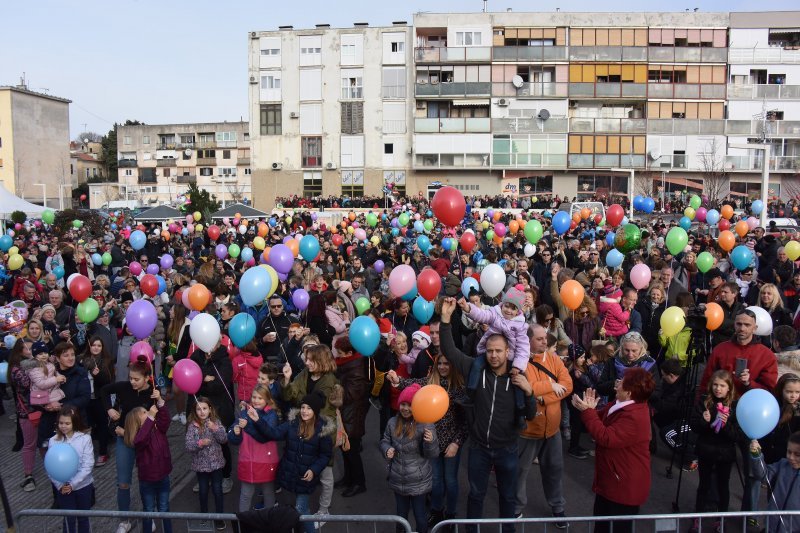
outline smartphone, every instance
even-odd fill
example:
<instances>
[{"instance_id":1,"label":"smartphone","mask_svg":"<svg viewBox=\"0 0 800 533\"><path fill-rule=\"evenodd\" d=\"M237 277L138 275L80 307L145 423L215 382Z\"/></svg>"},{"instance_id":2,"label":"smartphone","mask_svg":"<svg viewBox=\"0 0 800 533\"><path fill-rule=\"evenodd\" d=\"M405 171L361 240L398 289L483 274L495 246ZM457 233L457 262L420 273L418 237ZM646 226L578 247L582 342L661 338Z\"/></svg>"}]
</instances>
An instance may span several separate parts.
<instances>
[{"instance_id":1,"label":"smartphone","mask_svg":"<svg viewBox=\"0 0 800 533\"><path fill-rule=\"evenodd\" d=\"M743 358L737 358L736 360L736 364L735 373L737 377L740 377L743 371L747 369L747 366L748 360Z\"/></svg>"}]
</instances>

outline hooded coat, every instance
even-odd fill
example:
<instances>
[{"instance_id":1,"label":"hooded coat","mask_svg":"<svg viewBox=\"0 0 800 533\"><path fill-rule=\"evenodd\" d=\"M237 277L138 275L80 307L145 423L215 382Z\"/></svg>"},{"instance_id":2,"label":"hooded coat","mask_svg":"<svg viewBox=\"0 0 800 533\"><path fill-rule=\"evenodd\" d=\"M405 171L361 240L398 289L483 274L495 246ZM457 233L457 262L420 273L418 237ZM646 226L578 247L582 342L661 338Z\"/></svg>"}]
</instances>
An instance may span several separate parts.
<instances>
[{"instance_id":1,"label":"hooded coat","mask_svg":"<svg viewBox=\"0 0 800 533\"><path fill-rule=\"evenodd\" d=\"M390 489L399 495L408 496L415 496L429 493L432 489L432 469L429 459L436 458L439 454L439 445L434 425L414 423L414 434L407 436L404 431L400 436L396 435L399 414L389 420L382 439L380 445L384 458L389 448L394 448L395 452L393 458L389 460L388 469L388 481ZM424 429L429 429L433 434L433 438L429 443L423 440Z\"/></svg>"},{"instance_id":2,"label":"hooded coat","mask_svg":"<svg viewBox=\"0 0 800 533\"><path fill-rule=\"evenodd\" d=\"M210 358L206 358L206 353L198 349L192 354L191 359L201 368L203 379L199 391L194 395L188 395L189 403L188 410L194 409L195 402L194 397L207 397L215 407L219 418L226 427L230 426L234 420L234 404L232 384L233 373L232 366L225 347L221 346L212 353ZM204 379L210 375L215 379L208 381Z\"/></svg>"}]
</instances>

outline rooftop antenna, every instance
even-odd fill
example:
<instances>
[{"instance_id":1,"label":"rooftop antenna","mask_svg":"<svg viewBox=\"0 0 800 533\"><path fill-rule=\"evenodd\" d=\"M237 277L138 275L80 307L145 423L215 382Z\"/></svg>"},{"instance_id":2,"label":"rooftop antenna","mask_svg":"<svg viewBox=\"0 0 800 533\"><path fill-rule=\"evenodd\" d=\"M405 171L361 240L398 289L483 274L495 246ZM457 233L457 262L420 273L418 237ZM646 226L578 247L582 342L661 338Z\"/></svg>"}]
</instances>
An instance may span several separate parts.
<instances>
[{"instance_id":1,"label":"rooftop antenna","mask_svg":"<svg viewBox=\"0 0 800 533\"><path fill-rule=\"evenodd\" d=\"M485 14L488 10L488 0L483 0L483 11Z\"/></svg>"}]
</instances>

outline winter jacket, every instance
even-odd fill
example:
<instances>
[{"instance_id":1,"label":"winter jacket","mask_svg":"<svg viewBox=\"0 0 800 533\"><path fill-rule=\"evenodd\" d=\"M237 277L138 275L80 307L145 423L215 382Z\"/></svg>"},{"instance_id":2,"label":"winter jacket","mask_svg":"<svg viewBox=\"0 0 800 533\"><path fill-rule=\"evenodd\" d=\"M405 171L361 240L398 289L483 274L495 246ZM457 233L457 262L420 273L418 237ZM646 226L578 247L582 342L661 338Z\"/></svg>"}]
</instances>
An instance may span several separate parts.
<instances>
[{"instance_id":1,"label":"winter jacket","mask_svg":"<svg viewBox=\"0 0 800 533\"><path fill-rule=\"evenodd\" d=\"M625 373L628 368L640 367L650 372L656 384L656 388L650 399L651 403L656 402L660 396L661 386L661 376L654 359L646 354L644 354L635 361L631 362L624 361L621 356L617 356L613 359L607 361L604 368L597 387L598 393L613 398L615 381L623 379Z\"/></svg>"},{"instance_id":2,"label":"winter jacket","mask_svg":"<svg viewBox=\"0 0 800 533\"><path fill-rule=\"evenodd\" d=\"M532 360L527 367L526 376L533 389L533 397L536 403L537 410L536 415L532 420L528 421L526 427L521 434L522 438L537 439L543 439L551 437L560 430L561 416L561 401L572 393L573 385L570 375L560 358L550 353L546 353L533 355ZM557 382L566 388L566 393L559 398L552 389L553 379L535 365L540 365L557 377Z\"/></svg>"},{"instance_id":3,"label":"winter jacket","mask_svg":"<svg viewBox=\"0 0 800 533\"><path fill-rule=\"evenodd\" d=\"M793 468L785 457L775 463L766 465L763 456L754 457L748 453L752 474L757 479L768 480L773 489L773 498L768 498L768 511L800 511L800 492L797 487L800 483L800 470ZM792 532L797 531L797 516L784 518L785 528L779 516L767 517L767 532L772 533L787 533L790 524L788 518L794 519L792 528Z\"/></svg>"},{"instance_id":4,"label":"winter jacket","mask_svg":"<svg viewBox=\"0 0 800 533\"><path fill-rule=\"evenodd\" d=\"M29 402L30 396L30 379L26 371L19 366L10 369L9 374L9 381L12 385L15 395L14 400L18 418L22 418L27 419L29 414L32 409Z\"/></svg>"},{"instance_id":5,"label":"winter jacket","mask_svg":"<svg viewBox=\"0 0 800 533\"><path fill-rule=\"evenodd\" d=\"M288 416L288 420L280 425L267 427L270 440L286 440L278 471L278 482L280 487L296 494L312 494L320 481L320 475L331 459L333 450L333 439L336 435L337 427L336 420L322 416L317 420L313 436L309 439L303 439L299 433L300 426L299 409L292 409ZM313 477L309 482L302 479L308 469L314 473Z\"/></svg>"},{"instance_id":6,"label":"winter jacket","mask_svg":"<svg viewBox=\"0 0 800 533\"><path fill-rule=\"evenodd\" d=\"M66 443L76 451L79 458L78 469L74 476L68 481L74 491L84 488L93 484L93 479L92 472L95 461L94 451L91 434L75 431L69 439L64 438L60 433L54 436L49 439L48 450L57 444L62 444ZM58 491L66 484L56 480L51 477L50 480Z\"/></svg>"},{"instance_id":7,"label":"winter jacket","mask_svg":"<svg viewBox=\"0 0 800 533\"><path fill-rule=\"evenodd\" d=\"M736 358L748 359L747 367L750 375L749 389L758 388L772 391L777 383L777 359L771 350L755 340L755 336L753 340L749 345L741 345L734 341L727 341L718 345L714 348L708 361L698 389L702 391L707 390L708 383L713 372L720 369L725 369L734 374L736 367ZM747 390L743 385L740 380L735 378L734 383L737 393L737 397L741 397Z\"/></svg>"},{"instance_id":8,"label":"winter jacket","mask_svg":"<svg viewBox=\"0 0 800 533\"><path fill-rule=\"evenodd\" d=\"M312 391L308 389L308 382L310 375L308 369L303 369L292 381L283 387L282 392L282 398L296 407L300 407L300 403L304 396ZM332 407L328 399L334 386L338 381L334 373L325 373L319 377L316 381L313 388L313 392L320 394L327 400L321 414L331 419L335 419L336 415L335 407Z\"/></svg>"},{"instance_id":9,"label":"winter jacket","mask_svg":"<svg viewBox=\"0 0 800 533\"><path fill-rule=\"evenodd\" d=\"M395 448L394 457L388 460L388 478L389 488L397 494L404 496L417 496L429 493L432 489L432 469L429 459L436 458L439 454L439 445L435 429L431 424L414 424L415 431L412 436L406 436L405 432L398 437L395 432L398 422L399 414L389 420L383 435L380 446L384 458L389 448ZM432 441L428 442L424 441L423 437L425 429L429 429L433 435Z\"/></svg>"},{"instance_id":10,"label":"winter jacket","mask_svg":"<svg viewBox=\"0 0 800 533\"><path fill-rule=\"evenodd\" d=\"M351 358L336 358L337 369L336 376L342 386L344 393L343 402L340 408L341 416L345 430L350 438L362 438L365 433L365 422L368 412L368 395L370 391L370 382L367 377L367 367L368 361L359 354Z\"/></svg>"},{"instance_id":11,"label":"winter jacket","mask_svg":"<svg viewBox=\"0 0 800 533\"><path fill-rule=\"evenodd\" d=\"M604 327L608 336L618 337L628 332L629 328L630 311L624 311L619 303L616 299L600 296L598 308L603 319Z\"/></svg>"},{"instance_id":12,"label":"winter jacket","mask_svg":"<svg viewBox=\"0 0 800 533\"><path fill-rule=\"evenodd\" d=\"M592 341L597 338L597 334L602 324L600 317L588 318L579 318L570 316L564 323L564 329L567 335L576 343L583 347L586 353L590 353L592 346Z\"/></svg>"},{"instance_id":13,"label":"winter jacket","mask_svg":"<svg viewBox=\"0 0 800 533\"><path fill-rule=\"evenodd\" d=\"M666 381L662 381L662 389L659 399L649 403L654 410L653 419L658 427L662 427L674 422L683 417L683 409L687 402L692 402L694 398L693 390L688 392L687 387L687 374L685 371L672 385Z\"/></svg>"},{"instance_id":14,"label":"winter jacket","mask_svg":"<svg viewBox=\"0 0 800 533\"><path fill-rule=\"evenodd\" d=\"M464 404L468 402L465 387L448 386L447 378L441 378L439 385L448 392L449 406L443 418L434 424L439 445L439 453L443 454L451 442L462 448L468 437L468 427ZM421 386L429 385L429 378L421 379L401 379L397 390L401 390L410 385L415 383Z\"/></svg>"},{"instance_id":15,"label":"winter jacket","mask_svg":"<svg viewBox=\"0 0 800 533\"><path fill-rule=\"evenodd\" d=\"M712 427L718 415L718 402L714 402L708 410L710 414L710 422L705 421L703 415L707 408L705 404L707 395L704 395L695 405L689 420L692 431L698 436L695 446L695 452L699 458L713 462L734 462L736 458L736 444L739 439L739 433L736 421L735 411L736 403L730 406L727 420L718 432Z\"/></svg>"},{"instance_id":16,"label":"winter jacket","mask_svg":"<svg viewBox=\"0 0 800 533\"><path fill-rule=\"evenodd\" d=\"M281 343L285 341L288 337L288 329L293 321L285 312L278 316L274 316L268 312L263 318L261 322L256 322L260 325L257 336L257 342L265 360L274 362L279 361L283 361L284 358L281 352ZM270 343L263 342L263 337L269 333L276 333L277 337L275 341Z\"/></svg>"},{"instance_id":17,"label":"winter jacket","mask_svg":"<svg viewBox=\"0 0 800 533\"><path fill-rule=\"evenodd\" d=\"M788 444L788 440L791 434L800 430L800 406L795 404L791 418L785 423L780 423L766 436L759 440L766 462L770 464L778 461L786 456ZM785 406L781 406L781 411L784 407Z\"/></svg>"},{"instance_id":18,"label":"winter jacket","mask_svg":"<svg viewBox=\"0 0 800 533\"><path fill-rule=\"evenodd\" d=\"M734 335L734 323L735 317L740 311L744 309L743 305L737 301L730 307L726 305L723 301L718 301L719 304L723 311L723 323L712 333L712 345L716 347L723 342L731 340Z\"/></svg>"},{"instance_id":19,"label":"winter jacket","mask_svg":"<svg viewBox=\"0 0 800 533\"><path fill-rule=\"evenodd\" d=\"M165 405L158 409L155 419L148 416L134 438L134 444L139 481L160 481L169 475L172 469L172 464L170 448L166 436L171 421L168 409Z\"/></svg>"},{"instance_id":20,"label":"winter jacket","mask_svg":"<svg viewBox=\"0 0 800 533\"><path fill-rule=\"evenodd\" d=\"M777 359L778 367L778 378L786 373L794 373L800 375L800 349L793 349L780 352L775 354Z\"/></svg>"},{"instance_id":21,"label":"winter jacket","mask_svg":"<svg viewBox=\"0 0 800 533\"><path fill-rule=\"evenodd\" d=\"M115 376L117 381L128 381L129 377L130 355L131 347L137 342L134 336L126 335L119 341L118 348L117 357L115 365Z\"/></svg>"},{"instance_id":22,"label":"winter jacket","mask_svg":"<svg viewBox=\"0 0 800 533\"><path fill-rule=\"evenodd\" d=\"M260 353L253 354L241 351L232 359L233 381L237 387L237 398L242 401L249 402L253 390L257 382L260 367L263 363L263 358Z\"/></svg>"},{"instance_id":23,"label":"winter jacket","mask_svg":"<svg viewBox=\"0 0 800 533\"><path fill-rule=\"evenodd\" d=\"M692 328L687 326L675 335L668 337L662 333L658 335L658 339L661 346L666 348L664 355L664 359L677 358L683 367L687 366L688 352L692 336Z\"/></svg>"},{"instance_id":24,"label":"winter jacket","mask_svg":"<svg viewBox=\"0 0 800 533\"><path fill-rule=\"evenodd\" d=\"M82 366L75 364L70 368L65 370L57 367L58 372L67 378L67 381L61 385L61 389L64 393L63 405L71 405L79 409L84 417L86 416L86 409L91 399L91 390L87 371Z\"/></svg>"},{"instance_id":25,"label":"winter jacket","mask_svg":"<svg viewBox=\"0 0 800 533\"><path fill-rule=\"evenodd\" d=\"M102 388L100 392L100 397L103 403L103 406L106 411L113 408L117 410L120 414L120 419L116 422L116 426L123 427L128 413L136 407L141 407L148 409L153 405L154 401L151 397L153 393L153 389L150 385L139 391L134 390L129 381L118 381ZM116 398L116 402L112 405L111 398L114 394Z\"/></svg>"},{"instance_id":26,"label":"winter jacket","mask_svg":"<svg viewBox=\"0 0 800 533\"><path fill-rule=\"evenodd\" d=\"M185 438L185 450L192 455L191 470L195 472L202 472L207 473L220 469L224 466L225 462L222 451L221 445L228 441L227 436L226 429L219 420L214 421L217 427L214 431L210 431L207 427L207 423L203 423L202 431L199 422L193 422L188 424ZM210 439L212 443L201 446L199 442L202 439Z\"/></svg>"},{"instance_id":27,"label":"winter jacket","mask_svg":"<svg viewBox=\"0 0 800 533\"><path fill-rule=\"evenodd\" d=\"M44 391L48 393L49 397L49 403L59 403L64 399L65 394L61 389L57 380L55 365L47 362L44 369L36 359L27 359L20 362L20 367L26 371L30 380L30 392L37 392Z\"/></svg>"},{"instance_id":28,"label":"winter jacket","mask_svg":"<svg viewBox=\"0 0 800 533\"><path fill-rule=\"evenodd\" d=\"M485 310L471 304L468 313L469 318L480 324L488 324L489 328L483 335L478 345L478 351L484 354L487 339L493 335L499 334L504 336L508 342L508 353L513 362L514 367L524 372L527 367L527 362L530 355L530 341L527 333L528 327L523 315L519 314L510 320L503 317L500 304Z\"/></svg>"},{"instance_id":29,"label":"winter jacket","mask_svg":"<svg viewBox=\"0 0 800 533\"><path fill-rule=\"evenodd\" d=\"M581 420L596 443L594 479L592 489L595 493L615 503L632 506L639 506L646 502L649 496L651 481L651 464L649 447L651 438L649 409L647 403L635 403L622 407L609 416L608 411L617 402L612 402L601 410L587 409L581 412Z\"/></svg>"},{"instance_id":30,"label":"winter jacket","mask_svg":"<svg viewBox=\"0 0 800 533\"><path fill-rule=\"evenodd\" d=\"M641 315L642 323L642 335L647 343L650 352L657 356L659 351L659 342L660 318L666 308L666 302L654 307L649 296L645 295L639 299L635 309Z\"/></svg>"},{"instance_id":31,"label":"winter jacket","mask_svg":"<svg viewBox=\"0 0 800 533\"><path fill-rule=\"evenodd\" d=\"M263 483L275 481L279 459L277 444L274 440L269 440L269 427L276 427L278 423L277 412L270 407L263 409L256 409L260 419L255 423L248 416L246 410L241 411L238 417L247 421L245 428L237 436L233 428L239 424L237 419L228 430L228 442L240 446L237 467L237 476L240 481L250 483Z\"/></svg>"},{"instance_id":32,"label":"winter jacket","mask_svg":"<svg viewBox=\"0 0 800 533\"><path fill-rule=\"evenodd\" d=\"M191 358L201 369L204 381L196 395L189 395L189 409L193 409L195 402L194 397L205 396L213 403L220 419L226 427L233 423L234 418L233 377L232 366L225 347L221 346L212 353L210 358L206 358L206 353L198 349L192 354ZM214 376L213 380L205 381L206 376Z\"/></svg>"}]
</instances>

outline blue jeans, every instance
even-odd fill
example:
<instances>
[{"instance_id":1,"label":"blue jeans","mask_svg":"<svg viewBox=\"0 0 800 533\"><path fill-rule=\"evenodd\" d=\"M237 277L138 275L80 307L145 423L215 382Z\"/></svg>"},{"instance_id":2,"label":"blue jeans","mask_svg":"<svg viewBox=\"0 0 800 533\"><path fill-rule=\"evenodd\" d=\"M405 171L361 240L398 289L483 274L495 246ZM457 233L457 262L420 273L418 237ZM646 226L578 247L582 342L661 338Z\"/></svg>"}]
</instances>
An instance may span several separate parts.
<instances>
[{"instance_id":1,"label":"blue jeans","mask_svg":"<svg viewBox=\"0 0 800 533\"><path fill-rule=\"evenodd\" d=\"M295 508L300 515L310 515L310 494L296 494ZM313 521L302 523L303 529L306 533L315 533L316 531Z\"/></svg>"},{"instance_id":2,"label":"blue jeans","mask_svg":"<svg viewBox=\"0 0 800 533\"><path fill-rule=\"evenodd\" d=\"M148 512L158 511L159 512L169 512L170 482L168 475L161 480L157 481L139 481L140 494L143 507L143 511ZM152 529L152 521L146 517L143 521L142 531L150 533ZM164 533L172 533L171 520L163 520L163 529Z\"/></svg>"},{"instance_id":3,"label":"blue jeans","mask_svg":"<svg viewBox=\"0 0 800 533\"><path fill-rule=\"evenodd\" d=\"M431 495L431 510L439 512L443 511L450 515L455 515L458 503L459 488L458 483L458 472L460 461L461 448L459 448L455 456L451 458L447 458L442 454L431 460L433 484Z\"/></svg>"},{"instance_id":4,"label":"blue jeans","mask_svg":"<svg viewBox=\"0 0 800 533\"><path fill-rule=\"evenodd\" d=\"M498 490L500 518L514 518L515 492L517 480L518 458L518 447L516 443L506 448L486 448L473 443L470 447L468 462L468 476L470 488L467 509L467 518L482 518L484 500L486 495L491 469L494 468ZM509 533L515 532L513 524L503 524L503 531Z\"/></svg>"},{"instance_id":5,"label":"blue jeans","mask_svg":"<svg viewBox=\"0 0 800 533\"><path fill-rule=\"evenodd\" d=\"M417 533L427 533L426 498L425 494L410 496L406 496L395 493L396 509L396 514L405 519L408 517L409 508L413 510Z\"/></svg>"},{"instance_id":6,"label":"blue jeans","mask_svg":"<svg viewBox=\"0 0 800 533\"><path fill-rule=\"evenodd\" d=\"M117 481L118 485L117 490L117 505L119 511L130 511L130 486L132 482L133 471L135 463L135 449L125 445L123 437L117 436L116 440L115 455ZM124 484L125 488L121 488Z\"/></svg>"},{"instance_id":7,"label":"blue jeans","mask_svg":"<svg viewBox=\"0 0 800 533\"><path fill-rule=\"evenodd\" d=\"M89 510L91 507L92 496L95 488L91 484L87 486L73 491L69 494L63 494L59 491L56 492L56 501L59 509L84 510ZM64 533L88 533L91 531L89 518L85 516L81 517L65 517L63 521L63 525L62 529Z\"/></svg>"},{"instance_id":8,"label":"blue jeans","mask_svg":"<svg viewBox=\"0 0 800 533\"><path fill-rule=\"evenodd\" d=\"M223 478L223 469L221 468L211 472L196 472L199 488L200 513L208 513L208 501L209 487L214 497L215 509L215 513L223 513L224 511L222 482Z\"/></svg>"}]
</instances>

